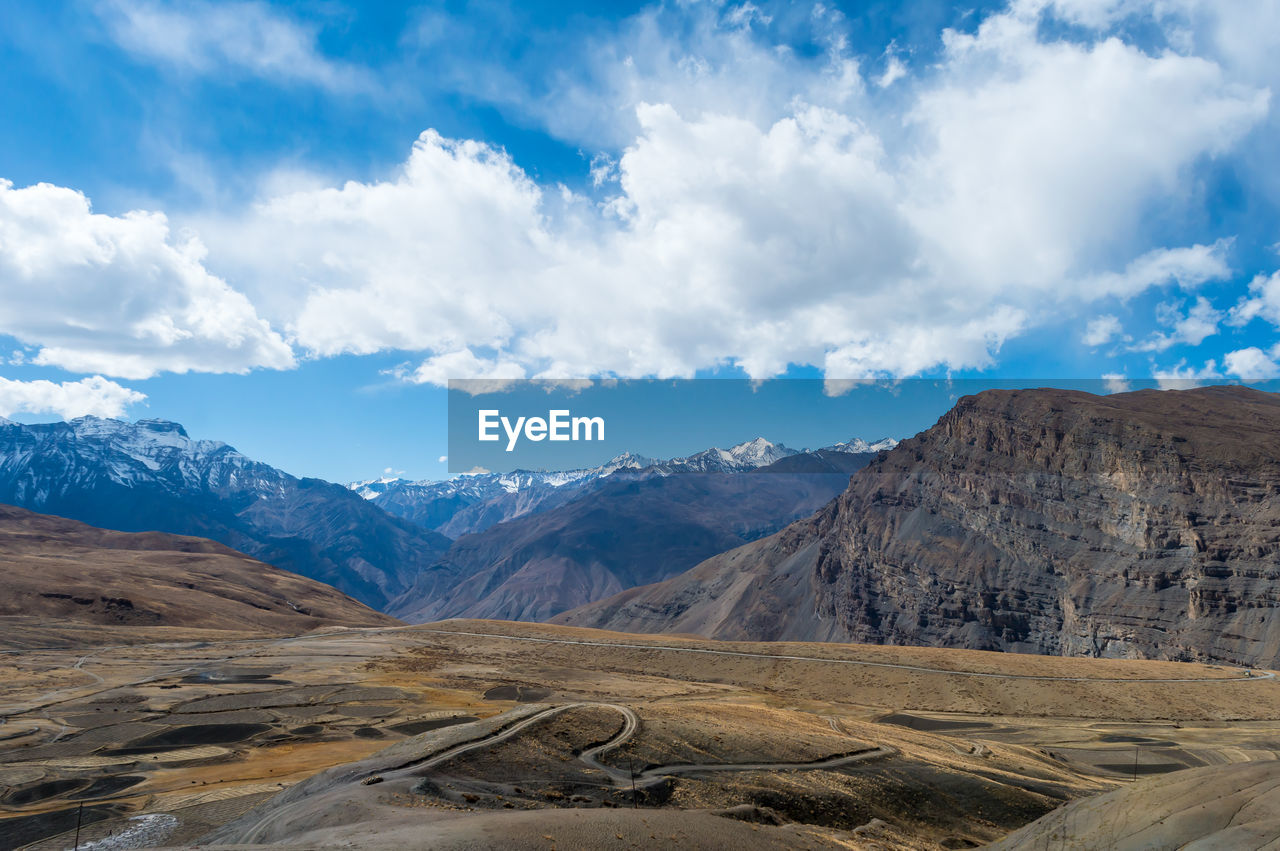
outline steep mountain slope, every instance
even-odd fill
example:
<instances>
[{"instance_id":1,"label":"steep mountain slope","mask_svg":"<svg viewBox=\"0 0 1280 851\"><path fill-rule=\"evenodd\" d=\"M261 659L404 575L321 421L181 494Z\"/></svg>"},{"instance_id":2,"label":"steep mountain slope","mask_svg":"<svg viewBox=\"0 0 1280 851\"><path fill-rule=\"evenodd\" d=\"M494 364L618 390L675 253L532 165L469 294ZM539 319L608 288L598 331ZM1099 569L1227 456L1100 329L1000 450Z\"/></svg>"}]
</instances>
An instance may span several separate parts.
<instances>
[{"instance_id":1,"label":"steep mountain slope","mask_svg":"<svg viewBox=\"0 0 1280 851\"><path fill-rule=\"evenodd\" d=\"M1181 391L1146 391L1103 397L1061 390L990 391L961 399L934 427L882 454L852 478L848 490L821 512L766 539L715 557L681 576L567 613L556 622L634 631L695 632L722 638L850 640L1072 655L1218 660L1275 667L1280 659L1280 397L1238 386Z\"/></svg>"},{"instance_id":2,"label":"steep mountain slope","mask_svg":"<svg viewBox=\"0 0 1280 851\"><path fill-rule=\"evenodd\" d=\"M297 634L325 625L364 626L394 625L396 620L376 612L325 585L270 566L207 539L156 533L126 533L104 530L63 518L33 513L17 507L0 504L0 616L34 616L48 622L69 621L98 624L221 629L272 634Z\"/></svg>"},{"instance_id":3,"label":"steep mountain slope","mask_svg":"<svg viewBox=\"0 0 1280 851\"><path fill-rule=\"evenodd\" d=\"M299 479L247 457L221 442L191 439L179 424L156 420L126 422L88 417L69 422L34 425L0 422L0 501L108 528L129 531L153 530L211 538L283 569L324 582L377 609L406 589L417 570L433 563L448 548L449 539L392 516L343 487L314 479Z\"/></svg>"},{"instance_id":4,"label":"steep mountain slope","mask_svg":"<svg viewBox=\"0 0 1280 851\"><path fill-rule=\"evenodd\" d=\"M564 505L497 525L479 533L460 538L441 562L419 575L413 587L387 609L410 622L461 616L535 621L633 586L672 576L710 556L772 532L796 518L809 515L840 493L848 482L848 474L814 475L710 473L604 479L588 492Z\"/></svg>"}]
</instances>

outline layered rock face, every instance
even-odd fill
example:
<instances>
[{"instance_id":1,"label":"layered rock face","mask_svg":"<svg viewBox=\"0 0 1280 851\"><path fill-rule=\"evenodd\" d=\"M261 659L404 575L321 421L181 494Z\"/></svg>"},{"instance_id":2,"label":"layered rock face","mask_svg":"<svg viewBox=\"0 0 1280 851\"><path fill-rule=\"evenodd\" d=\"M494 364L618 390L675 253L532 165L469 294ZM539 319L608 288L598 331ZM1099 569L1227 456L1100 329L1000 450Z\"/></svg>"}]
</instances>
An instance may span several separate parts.
<instances>
[{"instance_id":1,"label":"layered rock face","mask_svg":"<svg viewBox=\"0 0 1280 851\"><path fill-rule=\"evenodd\" d=\"M1108 657L1212 660L1276 667L1280 656L1280 396L1244 388L1214 387L1183 391L1143 391L1104 397L1061 390L991 391L963 399L933 427L882 455L853 477L848 490L818 514L762 541L713 558L680 577L571 612L561 622L618 629L691 631L724 638L843 640Z\"/></svg>"}]
</instances>

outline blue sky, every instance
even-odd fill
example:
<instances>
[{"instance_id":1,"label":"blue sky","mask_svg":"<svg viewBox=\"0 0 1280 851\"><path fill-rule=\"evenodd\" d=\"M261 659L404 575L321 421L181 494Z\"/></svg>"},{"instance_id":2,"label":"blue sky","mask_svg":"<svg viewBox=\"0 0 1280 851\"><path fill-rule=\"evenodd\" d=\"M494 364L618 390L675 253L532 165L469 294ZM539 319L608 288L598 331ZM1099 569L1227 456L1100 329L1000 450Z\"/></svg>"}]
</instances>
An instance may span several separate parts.
<instances>
[{"instance_id":1,"label":"blue sky","mask_svg":"<svg viewBox=\"0 0 1280 851\"><path fill-rule=\"evenodd\" d=\"M295 473L343 480L401 471L416 478L445 475L445 380L476 377L704 376L1259 379L1280 376L1280 173L1275 170L1280 1L1015 0L958 7L945 3L402 4L86 0L6 3L0 19L0 285L0 415L25 420L95 415L169 418Z\"/></svg>"}]
</instances>

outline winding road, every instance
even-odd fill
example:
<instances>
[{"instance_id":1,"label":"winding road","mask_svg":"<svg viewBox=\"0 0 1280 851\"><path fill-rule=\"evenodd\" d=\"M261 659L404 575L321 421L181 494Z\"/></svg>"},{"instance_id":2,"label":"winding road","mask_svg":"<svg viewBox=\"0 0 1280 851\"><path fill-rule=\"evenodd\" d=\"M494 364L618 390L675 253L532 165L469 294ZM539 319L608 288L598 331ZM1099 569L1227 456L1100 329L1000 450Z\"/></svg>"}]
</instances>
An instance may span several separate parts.
<instances>
[{"instance_id":1,"label":"winding road","mask_svg":"<svg viewBox=\"0 0 1280 851\"><path fill-rule=\"evenodd\" d=\"M655 784L672 775L706 772L745 771L783 771L831 769L893 755L898 751L888 746L865 748L858 751L806 762L696 763L659 765L634 773L601 762L600 757L630 741L640 729L640 719L630 707L610 703L578 702L550 707L527 717L512 725L480 739L451 747L422 761L412 764L413 774L420 775L465 753L494 745L512 738L530 727L561 713L580 708L602 708L616 711L624 717L623 728L606 742L583 751L577 759L590 767L602 771L616 784L634 783L638 787Z\"/></svg>"},{"instance_id":2,"label":"winding road","mask_svg":"<svg viewBox=\"0 0 1280 851\"><path fill-rule=\"evenodd\" d=\"M515 737L532 727L555 716L574 709L601 708L615 711L623 716L623 727L607 741L583 751L578 757L579 761L606 774L614 785L634 785L635 789L657 784L672 775L732 771L795 771L833 769L894 755L897 750L887 746L873 747L808 762L696 763L656 766L634 773L600 762L600 757L630 741L640 729L640 719L630 707L612 703L577 702L547 707L478 739L455 745L421 759L400 764L390 768L366 773L362 779L377 775L386 779L423 776L439 766L467 753L499 744ZM285 807L263 812L255 823L236 836L236 844L255 844L271 841L270 830L288 819L291 810Z\"/></svg>"}]
</instances>

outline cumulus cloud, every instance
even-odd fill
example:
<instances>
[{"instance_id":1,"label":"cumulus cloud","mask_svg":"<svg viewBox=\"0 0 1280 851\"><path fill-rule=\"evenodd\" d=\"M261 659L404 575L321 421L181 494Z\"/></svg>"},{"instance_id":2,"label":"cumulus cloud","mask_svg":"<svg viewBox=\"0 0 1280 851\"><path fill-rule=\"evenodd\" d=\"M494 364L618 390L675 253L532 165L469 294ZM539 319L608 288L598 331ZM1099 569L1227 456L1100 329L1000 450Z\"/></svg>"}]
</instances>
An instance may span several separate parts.
<instances>
[{"instance_id":1,"label":"cumulus cloud","mask_svg":"<svg viewBox=\"0 0 1280 851\"><path fill-rule=\"evenodd\" d=\"M194 236L174 237L163 214L136 211L117 217L93 213L88 199L79 192L43 183L20 189L0 179L0 331L38 349L31 362L75 371L139 379L164 371L243 372L257 366L288 368L295 362L289 345L259 317L247 298L204 269L205 248Z\"/></svg>"},{"instance_id":2,"label":"cumulus cloud","mask_svg":"<svg viewBox=\"0 0 1280 851\"><path fill-rule=\"evenodd\" d=\"M479 357L469 350L464 349L430 357L415 368L397 370L396 374L403 379L412 383L445 386L451 380L466 380L468 392L475 394L501 391L517 380L525 378L524 368L512 360Z\"/></svg>"},{"instance_id":3,"label":"cumulus cloud","mask_svg":"<svg viewBox=\"0 0 1280 851\"><path fill-rule=\"evenodd\" d=\"M1223 368L1226 373L1247 380L1260 380L1280 378L1280 364L1276 363L1280 355L1280 344L1265 351L1257 347L1250 347L1230 352L1223 357Z\"/></svg>"},{"instance_id":4,"label":"cumulus cloud","mask_svg":"<svg viewBox=\"0 0 1280 851\"><path fill-rule=\"evenodd\" d=\"M1233 242L1228 239L1221 239L1211 244L1157 249L1147 252L1128 263L1122 271L1102 273L1091 277L1082 282L1081 289L1096 296L1130 297L1155 286L1175 286L1182 289L1193 289L1207 282L1227 279L1232 272L1226 255Z\"/></svg>"},{"instance_id":5,"label":"cumulus cloud","mask_svg":"<svg viewBox=\"0 0 1280 851\"><path fill-rule=\"evenodd\" d=\"M231 72L285 81L304 82L340 92L369 88L371 77L367 70L328 59L317 48L317 31L260 2L210 2L203 0L164 2L157 0L103 0L95 8L117 44L137 57L192 73L205 74Z\"/></svg>"},{"instance_id":6,"label":"cumulus cloud","mask_svg":"<svg viewBox=\"0 0 1280 851\"><path fill-rule=\"evenodd\" d=\"M617 148L591 159L595 197L537 180L501 148L424 132L398 171L385 179L336 183L307 176L264 181L259 201L246 210L191 218L205 243L172 240L163 216L91 217L82 195L46 187L71 198L69 217L140 235L136 255L91 253L31 280L63 282L91 263L102 290L138 294L109 308L129 314L107 326L95 319L107 309L83 286L84 312L61 321L43 305L0 313L0 328L39 348L40 362L129 376L165 369L241 369L292 364L290 348L267 320L310 357L402 350L418 354L395 374L407 381L440 384L451 378L519 379L599 375L685 376L731 366L757 378L812 364L837 379L991 367L1006 341L1110 297L1128 299L1154 288L1186 290L1229 276L1230 241L1173 245L1149 232L1150 209L1197 212L1185 185L1201 162L1229 151L1268 115L1268 88L1190 50L1145 50L1108 32L1074 41L1041 24L1048 13L1087 27L1106 27L1123 17L1122 2L1017 0L967 33L947 31L937 61L893 87L893 50L877 86L868 86L835 12L816 14L826 52L814 59L781 49L759 33L770 23L748 6L690 8L691 25L673 37L658 23L666 8L637 15L622 40L589 48L597 75L578 75L541 97L506 79L560 137L613 141ZM262 45L267 31L286 33L266 66L224 44L219 4L115 0L122 42L163 61L231 65L266 76L291 63L322 83L312 32L265 20L264 6L244 5L249 45ZM1146 342L1152 352L1204 340L1221 321L1207 301ZM173 57L146 34L178 28ZM1088 328L1084 341L1119 335L1118 323ZM500 100L503 81L490 79L483 97ZM1232 316L1265 315L1243 304ZM158 277L181 285L147 288Z\"/></svg>"},{"instance_id":7,"label":"cumulus cloud","mask_svg":"<svg viewBox=\"0 0 1280 851\"><path fill-rule=\"evenodd\" d=\"M1172 329L1168 332L1156 332L1146 340L1131 346L1132 351L1162 352L1180 344L1197 346L1208 337L1217 333L1224 314L1213 307L1212 303L1204 297L1198 297L1191 308L1183 315L1180 304L1163 302L1157 309L1157 320Z\"/></svg>"},{"instance_id":8,"label":"cumulus cloud","mask_svg":"<svg viewBox=\"0 0 1280 851\"><path fill-rule=\"evenodd\" d=\"M1280 271L1267 276L1258 275L1250 283L1247 296L1230 310L1229 324L1239 327L1247 324L1256 318L1260 318L1280 328Z\"/></svg>"},{"instance_id":9,"label":"cumulus cloud","mask_svg":"<svg viewBox=\"0 0 1280 851\"><path fill-rule=\"evenodd\" d=\"M1130 297L1157 285L1190 289L1228 274L1226 242L1148 249L1108 272L1111 259L1139 234L1144 213L1156 199L1176 199L1180 178L1197 159L1224 150L1267 112L1267 92L1234 85L1212 61L1170 53L1148 54L1115 38L1086 44L1043 39L1033 13L1019 6L989 18L972 34L947 33L942 66L906 107L907 137L876 132L886 116L871 113L858 82L845 98L791 99L780 117L761 121L762 110L680 109L669 103L642 103L634 110L638 133L607 172L618 191L598 205L561 187L538 184L501 149L425 132L394 179L298 191L268 198L241 220L217 223L216 253L253 292L293 282L301 308L283 320L300 345L316 355L409 348L430 353L420 367L401 372L409 380L439 383L450 377L554 377L603 374L679 376L732 364L754 377L778 374L792 364L820 365L830 377L850 378L990 366L1003 343L1066 308L1106 296ZM727 35L737 52L759 62L737 29ZM1186 324L1175 339L1195 336Z\"/></svg>"},{"instance_id":10,"label":"cumulus cloud","mask_svg":"<svg viewBox=\"0 0 1280 851\"><path fill-rule=\"evenodd\" d=\"M1123 330L1122 325L1118 317L1109 314L1096 317L1088 322L1082 341L1086 346L1097 346L1104 345L1122 334Z\"/></svg>"},{"instance_id":11,"label":"cumulus cloud","mask_svg":"<svg viewBox=\"0 0 1280 851\"><path fill-rule=\"evenodd\" d=\"M36 415L55 414L64 419L90 415L105 417L122 417L128 406L144 401L145 395L99 376L95 376L72 382L55 383L48 380L20 381L0 377L0 417L21 413Z\"/></svg>"}]
</instances>

